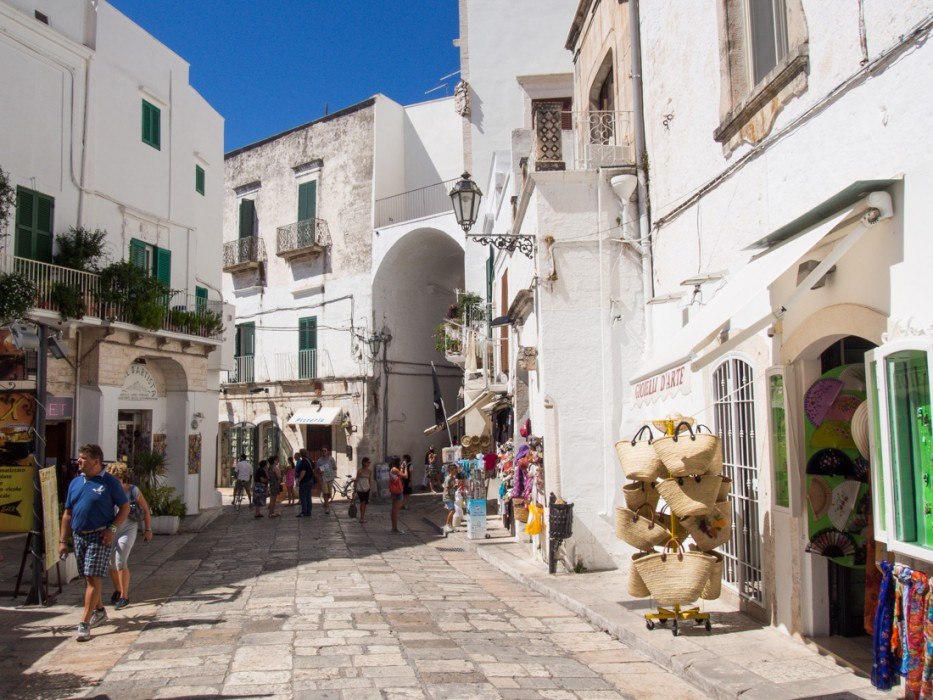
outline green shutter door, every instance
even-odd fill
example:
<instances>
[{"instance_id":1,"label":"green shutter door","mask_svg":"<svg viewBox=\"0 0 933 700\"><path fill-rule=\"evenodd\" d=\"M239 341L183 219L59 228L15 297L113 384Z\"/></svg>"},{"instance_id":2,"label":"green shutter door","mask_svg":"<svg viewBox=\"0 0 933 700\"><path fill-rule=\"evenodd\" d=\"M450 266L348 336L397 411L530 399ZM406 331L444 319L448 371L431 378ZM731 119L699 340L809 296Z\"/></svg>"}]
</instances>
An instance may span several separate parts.
<instances>
[{"instance_id":1,"label":"green shutter door","mask_svg":"<svg viewBox=\"0 0 933 700\"><path fill-rule=\"evenodd\" d=\"M253 200L243 199L240 203L239 238L250 237L254 235L255 207Z\"/></svg>"},{"instance_id":2,"label":"green shutter door","mask_svg":"<svg viewBox=\"0 0 933 700\"><path fill-rule=\"evenodd\" d=\"M134 265L145 270L147 266L146 261L147 257L146 252L146 244L136 239L131 239L129 247L129 261Z\"/></svg>"},{"instance_id":3,"label":"green shutter door","mask_svg":"<svg viewBox=\"0 0 933 700\"><path fill-rule=\"evenodd\" d=\"M48 263L52 263L52 236L54 205L54 200L49 197L37 194L35 239L34 237L35 251L34 259Z\"/></svg>"},{"instance_id":4,"label":"green shutter door","mask_svg":"<svg viewBox=\"0 0 933 700\"><path fill-rule=\"evenodd\" d=\"M239 338L239 356L253 356L255 351L255 323L247 323L239 326L240 331Z\"/></svg>"},{"instance_id":5,"label":"green shutter door","mask_svg":"<svg viewBox=\"0 0 933 700\"><path fill-rule=\"evenodd\" d=\"M171 287L171 251L163 248L155 248L155 268L153 272L156 277L164 284L168 287Z\"/></svg>"},{"instance_id":6,"label":"green shutter door","mask_svg":"<svg viewBox=\"0 0 933 700\"><path fill-rule=\"evenodd\" d=\"M203 313L207 309L208 293L207 289L196 285L195 292L196 309L199 313Z\"/></svg>"},{"instance_id":7,"label":"green shutter door","mask_svg":"<svg viewBox=\"0 0 933 700\"><path fill-rule=\"evenodd\" d=\"M15 255L24 258L32 258L35 209L35 195L30 191L17 188L15 240Z\"/></svg>"},{"instance_id":8,"label":"green shutter door","mask_svg":"<svg viewBox=\"0 0 933 700\"><path fill-rule=\"evenodd\" d=\"M302 221L310 219L316 218L316 181L310 181L300 185L298 193L298 221Z\"/></svg>"},{"instance_id":9,"label":"green shutter door","mask_svg":"<svg viewBox=\"0 0 933 700\"><path fill-rule=\"evenodd\" d=\"M317 377L316 368L316 360L317 338L316 317L308 317L299 319L299 338L298 367L300 379L310 379Z\"/></svg>"}]
</instances>

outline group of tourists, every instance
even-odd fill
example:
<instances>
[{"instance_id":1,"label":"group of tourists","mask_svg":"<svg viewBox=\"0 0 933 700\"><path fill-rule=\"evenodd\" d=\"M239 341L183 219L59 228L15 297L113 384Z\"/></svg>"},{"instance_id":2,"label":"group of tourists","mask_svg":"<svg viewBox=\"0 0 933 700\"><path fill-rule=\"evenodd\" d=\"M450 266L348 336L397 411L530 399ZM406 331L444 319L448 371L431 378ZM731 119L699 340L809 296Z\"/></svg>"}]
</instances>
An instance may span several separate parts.
<instances>
[{"instance_id":1,"label":"group of tourists","mask_svg":"<svg viewBox=\"0 0 933 700\"><path fill-rule=\"evenodd\" d=\"M143 539L147 542L152 539L151 513L142 491L130 483L130 472L124 463L112 463L104 470L102 449L98 445L88 444L80 448L78 462L79 475L72 480L68 487L61 524L59 554L63 560L69 552L69 538L73 542L78 571L86 580L83 616L77 630L77 641L87 641L91 638L90 629L107 620L108 615L102 601L102 581L109 573L114 587L110 602L119 610L129 605L130 570L128 564L130 554L137 537L140 523L144 523Z\"/></svg>"},{"instance_id":2,"label":"group of tourists","mask_svg":"<svg viewBox=\"0 0 933 700\"><path fill-rule=\"evenodd\" d=\"M310 517L312 513L312 493L315 485L319 484L325 514L329 513L335 490L334 485L337 476L336 463L327 447L323 447L319 458L313 463L309 457L307 450L303 448L287 459L284 470L277 455L261 460L255 470L245 454L240 454L240 460L234 465L235 491L244 491L255 510L255 518L263 518L262 507L268 507L268 517L273 518L281 516L276 511L277 504L284 501L288 505L294 505L297 485L299 511L295 517Z\"/></svg>"}]
</instances>

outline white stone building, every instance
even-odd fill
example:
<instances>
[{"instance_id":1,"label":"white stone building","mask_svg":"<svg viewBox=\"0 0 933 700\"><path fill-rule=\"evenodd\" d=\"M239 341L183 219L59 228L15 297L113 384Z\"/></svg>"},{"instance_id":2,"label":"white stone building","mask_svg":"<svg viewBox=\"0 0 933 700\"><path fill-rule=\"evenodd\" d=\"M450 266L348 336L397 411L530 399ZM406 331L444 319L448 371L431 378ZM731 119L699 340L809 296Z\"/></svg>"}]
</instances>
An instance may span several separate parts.
<instances>
[{"instance_id":1,"label":"white stone building","mask_svg":"<svg viewBox=\"0 0 933 700\"><path fill-rule=\"evenodd\" d=\"M68 360L49 360L47 458L61 465L76 454L76 447L87 442L100 443L108 460L132 455L137 449L164 448L168 463L167 482L181 493L191 513L220 503L213 478L222 333L182 322L183 313L221 312L220 277L223 118L188 84L189 64L102 0L58 3L35 0L0 1L0 90L5 97L0 107L0 164L15 189L16 206L4 236L4 270L24 273L38 285L39 297L30 317L50 325L69 344ZM98 276L52 265L58 237L73 227L106 230L107 258L131 260L176 289L160 311L153 331L134 324L130 308L105 308L94 300ZM61 319L51 290L56 282L75 290L86 306L83 320ZM34 384L34 376L28 369L17 386L28 391Z\"/></svg>"},{"instance_id":2,"label":"white stone building","mask_svg":"<svg viewBox=\"0 0 933 700\"><path fill-rule=\"evenodd\" d=\"M243 452L254 461L276 453L284 456L306 446L315 457L323 445L333 449L340 475L352 473L363 455L381 463L386 455L422 454L427 442L423 427L433 424L431 360L444 361L431 347L431 333L463 282L463 237L450 212L446 183L462 172L461 125L450 98L404 107L381 95L226 155L224 294L236 307L236 368L227 378L220 401L221 445L217 484L228 484L231 463ZM453 406L462 373L450 365L438 368L447 399Z\"/></svg>"}]
</instances>

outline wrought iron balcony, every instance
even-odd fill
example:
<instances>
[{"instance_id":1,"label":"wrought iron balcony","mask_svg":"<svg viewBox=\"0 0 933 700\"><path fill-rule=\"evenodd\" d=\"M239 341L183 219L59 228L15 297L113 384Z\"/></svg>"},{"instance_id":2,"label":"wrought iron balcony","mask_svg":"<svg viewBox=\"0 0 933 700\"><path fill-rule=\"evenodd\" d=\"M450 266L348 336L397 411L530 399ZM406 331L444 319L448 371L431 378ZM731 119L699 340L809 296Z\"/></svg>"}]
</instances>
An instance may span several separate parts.
<instances>
[{"instance_id":1,"label":"wrought iron balcony","mask_svg":"<svg viewBox=\"0 0 933 700\"><path fill-rule=\"evenodd\" d=\"M451 203L449 195L450 188L459 178L449 180L388 197L376 200L375 205L374 219L376 228L380 228L451 211Z\"/></svg>"},{"instance_id":2,"label":"wrought iron balcony","mask_svg":"<svg viewBox=\"0 0 933 700\"><path fill-rule=\"evenodd\" d=\"M253 355L234 356L234 368L226 372L226 378L221 382L227 384L250 383L255 381L255 364Z\"/></svg>"},{"instance_id":3,"label":"wrought iron balcony","mask_svg":"<svg viewBox=\"0 0 933 700\"><path fill-rule=\"evenodd\" d=\"M276 254L287 260L291 260L306 257L315 257L324 253L326 249L331 243L329 228L326 221L322 219L312 218L290 224L277 229L277 237Z\"/></svg>"},{"instance_id":4,"label":"wrought iron balcony","mask_svg":"<svg viewBox=\"0 0 933 700\"><path fill-rule=\"evenodd\" d=\"M634 153L631 111L562 111L560 102L538 104L534 117L535 145L535 170L588 170L617 165L631 165L634 161Z\"/></svg>"},{"instance_id":5,"label":"wrought iron balcony","mask_svg":"<svg viewBox=\"0 0 933 700\"><path fill-rule=\"evenodd\" d=\"M264 242L260 237L255 235L225 242L223 252L223 271L233 273L257 269L266 260Z\"/></svg>"}]
</instances>

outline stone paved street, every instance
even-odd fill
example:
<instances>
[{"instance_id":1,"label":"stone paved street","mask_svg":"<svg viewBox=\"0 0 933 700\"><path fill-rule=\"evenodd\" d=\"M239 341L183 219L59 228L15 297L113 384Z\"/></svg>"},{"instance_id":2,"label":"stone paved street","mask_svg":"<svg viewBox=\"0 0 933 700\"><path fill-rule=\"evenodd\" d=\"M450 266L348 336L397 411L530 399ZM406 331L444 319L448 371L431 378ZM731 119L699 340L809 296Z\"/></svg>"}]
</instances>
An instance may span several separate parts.
<instances>
[{"instance_id":1,"label":"stone paved street","mask_svg":"<svg viewBox=\"0 0 933 700\"><path fill-rule=\"evenodd\" d=\"M403 534L389 533L387 507L373 506L366 526L347 519L345 503L326 517L318 504L311 520L297 520L289 508L279 520L255 520L249 511L227 511L202 532L186 539L163 563L166 570L186 574L176 593L156 608L143 604L112 614L112 623L95 629L95 638L87 645L61 639L60 651L72 655L72 686L48 672L20 689L21 697L73 697L80 687L80 657L116 664L102 675L100 685L82 690L86 697L139 698L217 696L321 698L497 698L702 697L696 690L563 608L532 592L439 534L423 517L429 497L417 497L402 519ZM153 576L145 591L152 594L159 576ZM69 627L58 629L59 636L72 633Z\"/></svg>"}]
</instances>

